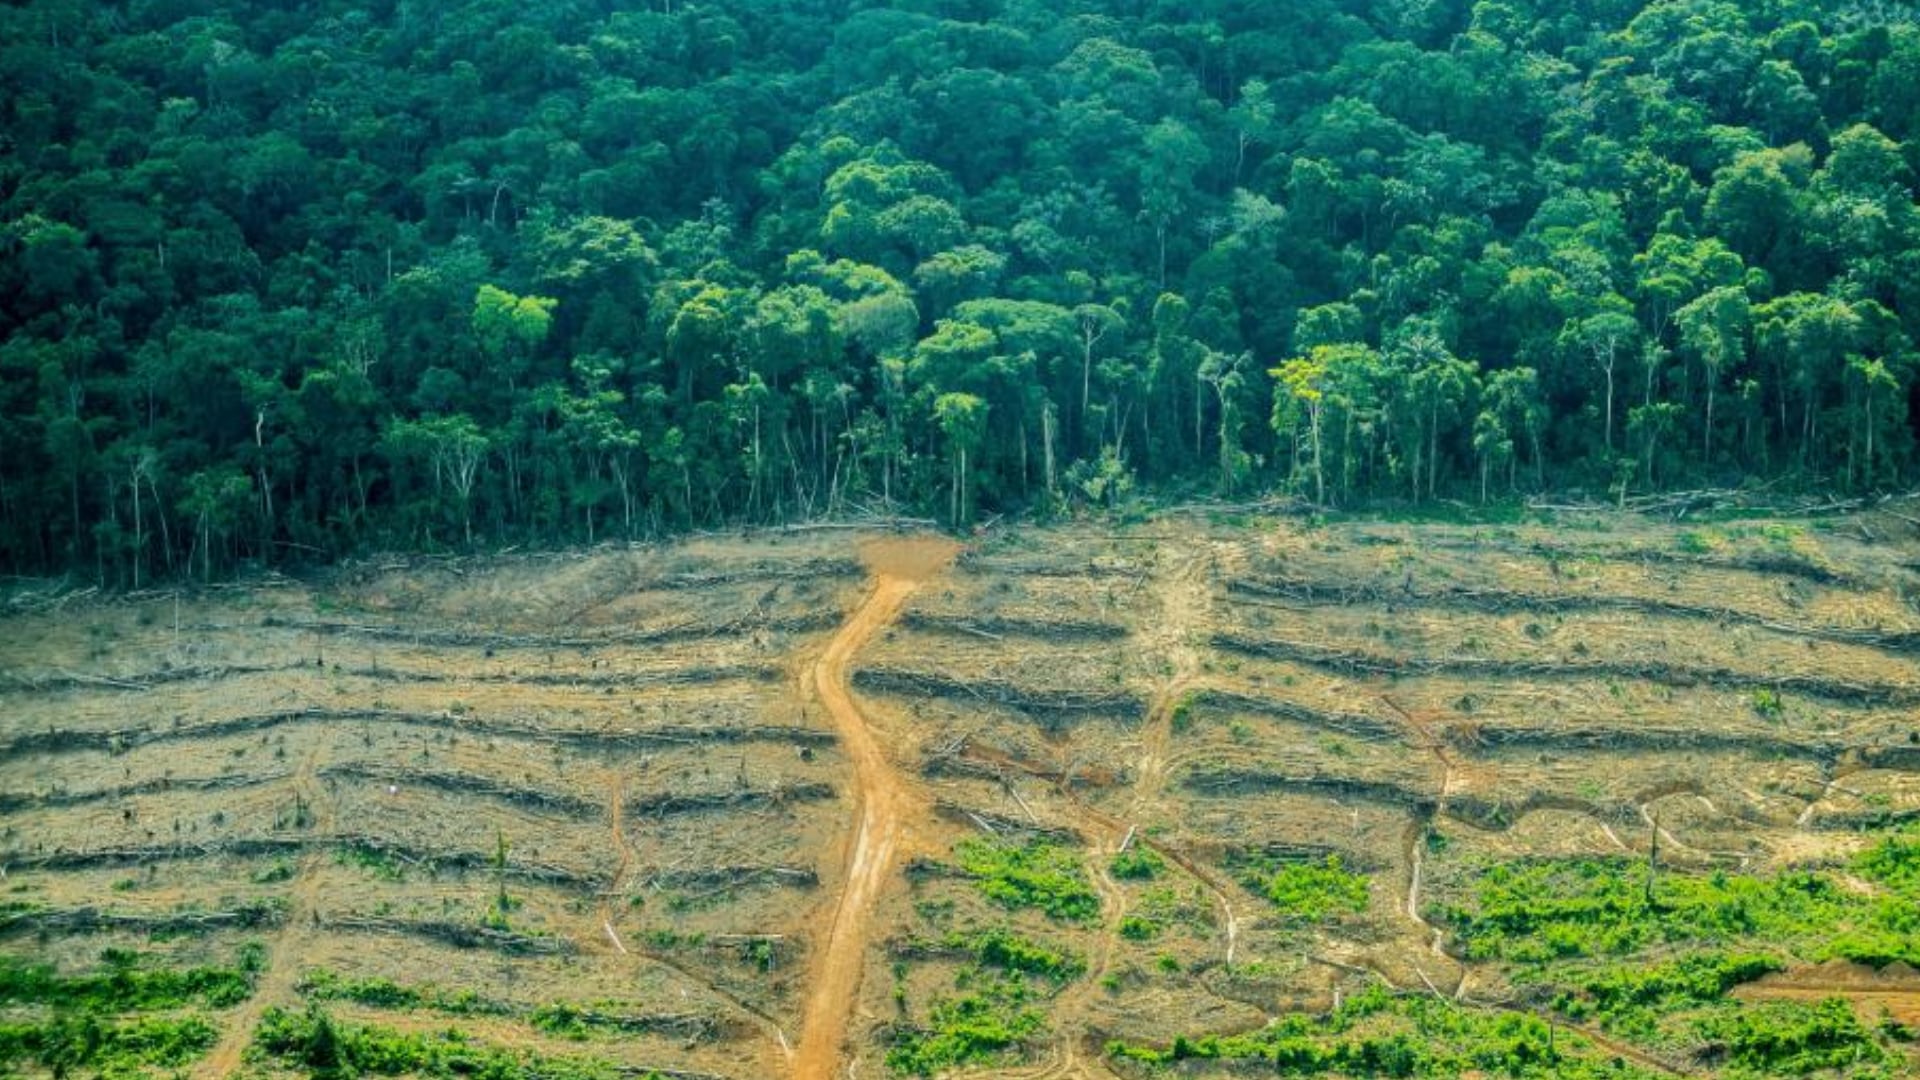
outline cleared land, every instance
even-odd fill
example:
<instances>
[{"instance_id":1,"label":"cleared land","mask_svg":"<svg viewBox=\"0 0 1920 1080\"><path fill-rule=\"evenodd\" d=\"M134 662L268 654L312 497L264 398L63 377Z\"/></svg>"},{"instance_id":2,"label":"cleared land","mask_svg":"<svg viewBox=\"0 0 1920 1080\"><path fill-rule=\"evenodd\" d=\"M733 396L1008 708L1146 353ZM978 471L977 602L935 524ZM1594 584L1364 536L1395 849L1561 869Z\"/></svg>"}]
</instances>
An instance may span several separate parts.
<instances>
[{"instance_id":1,"label":"cleared land","mask_svg":"<svg viewBox=\"0 0 1920 1080\"><path fill-rule=\"evenodd\" d=\"M969 543L816 531L584 555L368 565L309 582L102 600L22 587L0 627L0 1031L15 1071L53 1073L47 1053L73 1008L102 1019L120 1061L211 1078L313 1072L326 1052L391 1072L471 1071L504 1061L553 1075L807 1078L948 1070L998 1076L1233 1075L1282 1067L1307 1075L1909 1075L1920 1009L1920 724L1920 580L1911 525L1873 516L1669 526L1603 515L1507 526L1167 519L1126 529L1017 531ZM227 974L140 997L98 989L192 971Z\"/></svg>"}]
</instances>

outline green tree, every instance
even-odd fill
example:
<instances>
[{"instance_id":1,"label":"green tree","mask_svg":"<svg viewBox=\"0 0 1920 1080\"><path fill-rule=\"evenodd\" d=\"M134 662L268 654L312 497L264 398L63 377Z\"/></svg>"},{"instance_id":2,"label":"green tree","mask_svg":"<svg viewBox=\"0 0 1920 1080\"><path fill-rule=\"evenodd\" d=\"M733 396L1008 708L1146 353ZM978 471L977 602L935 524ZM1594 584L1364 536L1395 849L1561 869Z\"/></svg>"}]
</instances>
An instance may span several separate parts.
<instances>
[{"instance_id":1,"label":"green tree","mask_svg":"<svg viewBox=\"0 0 1920 1080\"><path fill-rule=\"evenodd\" d=\"M972 475L969 465L969 456L976 452L985 433L988 407L986 402L974 395L962 393L947 393L936 398L933 405L933 417L946 441L950 467L949 486L949 522L958 528L972 519L971 501Z\"/></svg>"},{"instance_id":2,"label":"green tree","mask_svg":"<svg viewBox=\"0 0 1920 1080\"><path fill-rule=\"evenodd\" d=\"M1713 451L1715 397L1723 372L1744 360L1750 317L1750 306L1745 291L1736 287L1722 287L1706 293L1678 311L1676 317L1683 345L1702 363L1706 396L1703 429L1703 455L1710 465Z\"/></svg>"}]
</instances>

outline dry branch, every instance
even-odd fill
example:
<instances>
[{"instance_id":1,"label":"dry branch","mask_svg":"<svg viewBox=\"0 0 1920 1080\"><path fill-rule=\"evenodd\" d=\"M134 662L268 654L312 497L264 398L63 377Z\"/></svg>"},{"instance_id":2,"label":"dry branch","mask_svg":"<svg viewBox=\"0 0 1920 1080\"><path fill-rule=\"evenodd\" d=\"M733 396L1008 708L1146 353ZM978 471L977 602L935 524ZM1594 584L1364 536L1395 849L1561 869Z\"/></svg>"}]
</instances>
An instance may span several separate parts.
<instances>
[{"instance_id":1,"label":"dry branch","mask_svg":"<svg viewBox=\"0 0 1920 1080\"><path fill-rule=\"evenodd\" d=\"M778 784L766 789L745 788L726 792L691 794L665 794L627 803L624 808L630 818L660 817L731 810L746 807L781 806L789 803L831 800L836 795L832 787L823 783Z\"/></svg>"},{"instance_id":2,"label":"dry branch","mask_svg":"<svg viewBox=\"0 0 1920 1080\"><path fill-rule=\"evenodd\" d=\"M572 955L576 950L572 943L562 938L528 935L471 924L436 921L405 920L349 914L330 917L324 922L327 927L356 932L388 934L423 938L440 942L462 949L490 949L512 955Z\"/></svg>"},{"instance_id":3,"label":"dry branch","mask_svg":"<svg viewBox=\"0 0 1920 1080\"><path fill-rule=\"evenodd\" d=\"M1589 612L1616 612L1707 621L1728 625L1743 625L1797 637L1873 647L1900 654L1920 654L1920 631L1882 632L1825 625L1782 622L1747 611L1622 595L1598 594L1566 594L1544 595L1501 589L1478 589L1455 586L1413 588L1348 581L1327 581L1291 576L1271 576L1230 580L1229 593L1280 599L1302 606L1363 606L1436 607L1500 615L1520 611L1554 614Z\"/></svg>"},{"instance_id":4,"label":"dry branch","mask_svg":"<svg viewBox=\"0 0 1920 1080\"><path fill-rule=\"evenodd\" d=\"M988 680L968 681L933 673L895 669L864 669L855 673L853 683L859 689L871 692L950 699L972 699L1010 708L1037 717L1080 717L1105 716L1127 721L1138 721L1144 717L1147 708L1139 698L1125 693L1105 694L1087 693L1068 690L1032 691L1008 683Z\"/></svg>"},{"instance_id":5,"label":"dry branch","mask_svg":"<svg viewBox=\"0 0 1920 1080\"><path fill-rule=\"evenodd\" d=\"M153 743L196 740L263 731L287 725L364 723L417 727L476 736L510 738L593 748L651 748L663 745L692 745L772 742L808 746L827 746L836 742L833 733L817 729L775 725L681 725L628 729L610 728L593 731L558 729L534 722L386 710L342 710L304 709L284 712L256 714L192 725L95 730L52 729L22 734L0 746L0 756L91 750L117 751Z\"/></svg>"},{"instance_id":6,"label":"dry branch","mask_svg":"<svg viewBox=\"0 0 1920 1080\"><path fill-rule=\"evenodd\" d=\"M730 866L658 871L641 879L644 885L660 889L715 888L730 888L769 884L798 888L812 888L818 885L818 873L810 867L766 866Z\"/></svg>"},{"instance_id":7,"label":"dry branch","mask_svg":"<svg viewBox=\"0 0 1920 1080\"><path fill-rule=\"evenodd\" d=\"M1116 560L1107 561L1087 560L1083 561L1063 560L1054 561L1020 560L975 555L964 551L955 563L957 569L969 574L998 577L1081 578L1134 578L1142 572L1142 567L1134 563Z\"/></svg>"},{"instance_id":8,"label":"dry branch","mask_svg":"<svg viewBox=\"0 0 1920 1080\"><path fill-rule=\"evenodd\" d=\"M401 787L424 787L459 795L475 795L528 808L579 818L595 818L603 809L598 803L567 794L505 784L488 777L453 771L428 771L350 763L325 768L318 773L322 778L340 777L364 780Z\"/></svg>"},{"instance_id":9,"label":"dry branch","mask_svg":"<svg viewBox=\"0 0 1920 1080\"><path fill-rule=\"evenodd\" d=\"M962 633L993 638L1028 638L1066 642L1079 641L1111 641L1128 637L1128 628L1117 624L1073 619L1046 620L999 617L971 618L909 611L898 622L907 629L927 633Z\"/></svg>"},{"instance_id":10,"label":"dry branch","mask_svg":"<svg viewBox=\"0 0 1920 1080\"><path fill-rule=\"evenodd\" d=\"M1641 821L1637 807L1624 802L1612 801L1605 803L1532 791L1523 799L1511 802L1496 798L1484 798L1468 795L1454 795L1447 799L1445 810L1449 818L1483 831L1504 832L1512 828L1528 815L1538 811L1555 810L1585 815L1612 827L1632 827Z\"/></svg>"},{"instance_id":11,"label":"dry branch","mask_svg":"<svg viewBox=\"0 0 1920 1080\"><path fill-rule=\"evenodd\" d=\"M109 689L140 692L162 685L187 681L220 679L249 675L283 672L305 668L307 664L295 662L272 665L202 665L166 668L112 677L97 674L63 671L35 674L9 673L0 677L0 687L34 693L45 693L76 689Z\"/></svg>"},{"instance_id":12,"label":"dry branch","mask_svg":"<svg viewBox=\"0 0 1920 1080\"><path fill-rule=\"evenodd\" d=\"M986 832L995 835L1029 836L1061 844L1081 844L1085 839L1078 831L1066 826L1014 818L984 810L968 807L946 800L938 800L935 804L936 812L952 820L981 827Z\"/></svg>"},{"instance_id":13,"label":"dry branch","mask_svg":"<svg viewBox=\"0 0 1920 1080\"><path fill-rule=\"evenodd\" d=\"M1874 705L1906 706L1920 701L1920 687L1886 683L1862 684L1810 675L1745 673L1722 668L1692 667L1655 661L1528 661L1456 656L1438 657L1385 656L1276 639L1256 639L1230 634L1215 634L1210 644L1228 651L1264 659L1297 662L1351 676L1382 676L1386 677L1452 675L1486 678L1540 679L1625 678L1678 687L1769 688L1840 702Z\"/></svg>"},{"instance_id":14,"label":"dry branch","mask_svg":"<svg viewBox=\"0 0 1920 1080\"><path fill-rule=\"evenodd\" d=\"M173 792L203 792L239 789L266 785L287 780L292 774L281 772L258 775L235 775L218 777L177 779L165 777L109 788L78 792L56 789L43 792L22 792L0 793L0 813L10 813L40 807L68 807Z\"/></svg>"},{"instance_id":15,"label":"dry branch","mask_svg":"<svg viewBox=\"0 0 1920 1080\"><path fill-rule=\"evenodd\" d=\"M156 862L218 857L253 858L294 854L314 844L312 840L266 838L262 839L244 839L163 845L102 848L84 850L56 849L50 852L32 852L16 851L0 853L0 863L21 869L61 871L109 867L142 865Z\"/></svg>"},{"instance_id":16,"label":"dry branch","mask_svg":"<svg viewBox=\"0 0 1920 1080\"><path fill-rule=\"evenodd\" d=\"M431 870L499 872L514 878L591 891L605 888L609 883L604 875L588 874L553 864L524 860L510 860L502 867L496 865L496 856L488 852L416 848L371 834L336 834L299 837L239 838L205 842L80 850L58 849L51 852L0 852L0 864L26 869L71 870L217 857L252 858L285 856L316 849L357 849L391 858L402 863Z\"/></svg>"},{"instance_id":17,"label":"dry branch","mask_svg":"<svg viewBox=\"0 0 1920 1080\"><path fill-rule=\"evenodd\" d=\"M227 929L252 929L278 926L284 921L285 911L277 905L254 904L223 912L189 912L153 915L107 912L91 907L26 911L0 915L0 938L26 932L53 931L68 933L86 933L110 931L131 931L152 934L179 933L202 933Z\"/></svg>"},{"instance_id":18,"label":"dry branch","mask_svg":"<svg viewBox=\"0 0 1920 1080\"><path fill-rule=\"evenodd\" d=\"M1248 792L1279 791L1294 791L1324 794L1428 811L1437 804L1438 794L1416 791L1397 784L1323 775L1304 775L1298 776L1244 769L1200 768L1189 771L1181 779L1182 786L1201 794L1218 797Z\"/></svg>"},{"instance_id":19,"label":"dry branch","mask_svg":"<svg viewBox=\"0 0 1920 1080\"><path fill-rule=\"evenodd\" d=\"M1402 735L1403 727L1392 722L1361 714L1327 712L1310 708L1291 701L1258 697L1215 689L1204 689L1192 693L1186 700L1194 707L1274 717L1368 741L1396 740Z\"/></svg>"},{"instance_id":20,"label":"dry branch","mask_svg":"<svg viewBox=\"0 0 1920 1080\"><path fill-rule=\"evenodd\" d=\"M635 1014L611 1013L593 1010L581 1010L576 1015L587 1025L640 1034L662 1034L674 1036L687 1041L711 1042L721 1034L722 1025L718 1019L709 1015L692 1013L678 1014ZM697 1075L693 1074L672 1074L651 1070L640 1075Z\"/></svg>"},{"instance_id":21,"label":"dry branch","mask_svg":"<svg viewBox=\"0 0 1920 1080\"><path fill-rule=\"evenodd\" d=\"M1715 731L1697 727L1599 726L1537 726L1480 722L1446 728L1441 738L1463 749L1541 749L1685 751L1822 761L1832 761L1841 751L1839 744L1814 740L1795 740L1764 732L1742 731Z\"/></svg>"},{"instance_id":22,"label":"dry branch","mask_svg":"<svg viewBox=\"0 0 1920 1080\"><path fill-rule=\"evenodd\" d=\"M839 614L825 610L780 618L766 617L758 607L741 617L723 622L686 621L662 627L587 635L508 634L490 630L278 618L271 615L262 620L261 626L314 634L360 638L442 648L465 648L586 651L702 640L735 632L747 627L790 633L807 633L829 628L840 623Z\"/></svg>"}]
</instances>

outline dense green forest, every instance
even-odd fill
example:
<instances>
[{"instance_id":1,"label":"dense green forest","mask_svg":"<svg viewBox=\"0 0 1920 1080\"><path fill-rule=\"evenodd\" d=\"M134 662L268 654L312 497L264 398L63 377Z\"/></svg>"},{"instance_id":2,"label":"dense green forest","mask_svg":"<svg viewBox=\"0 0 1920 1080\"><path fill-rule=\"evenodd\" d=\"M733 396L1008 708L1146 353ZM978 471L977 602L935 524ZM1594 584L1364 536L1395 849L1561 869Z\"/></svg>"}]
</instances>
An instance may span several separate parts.
<instances>
[{"instance_id":1,"label":"dense green forest","mask_svg":"<svg viewBox=\"0 0 1920 1080\"><path fill-rule=\"evenodd\" d=\"M116 585L359 550L582 541L896 508L952 519L1108 504L1142 488L1184 494L1287 490L1328 505L1646 489L1757 478L1855 492L1911 481L1917 468L1910 404L1920 323L1920 30L1912 4L1871 0L1182 0L357 0L32 0L0 7L0 570L84 572Z\"/></svg>"}]
</instances>

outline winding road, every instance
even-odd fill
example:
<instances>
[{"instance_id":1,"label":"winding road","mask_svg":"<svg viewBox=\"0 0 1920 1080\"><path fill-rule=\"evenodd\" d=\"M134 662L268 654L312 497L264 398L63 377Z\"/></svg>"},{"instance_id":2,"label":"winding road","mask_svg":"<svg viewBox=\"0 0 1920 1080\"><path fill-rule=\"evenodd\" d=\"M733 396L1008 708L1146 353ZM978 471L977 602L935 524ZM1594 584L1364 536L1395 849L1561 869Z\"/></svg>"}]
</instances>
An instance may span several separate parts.
<instances>
[{"instance_id":1,"label":"winding road","mask_svg":"<svg viewBox=\"0 0 1920 1080\"><path fill-rule=\"evenodd\" d=\"M956 544L935 537L872 541L860 553L873 579L872 592L840 629L807 673L815 696L832 718L840 743L852 766L851 787L859 819L846 862L846 877L834 909L830 930L816 951L804 1013L802 1037L792 1065L794 1080L834 1080L839 1075L847 1029L858 1000L873 907L897 859L904 829L920 804L876 738L849 689L848 666L858 651L897 617L906 600L924 582L943 571L958 552Z\"/></svg>"}]
</instances>

